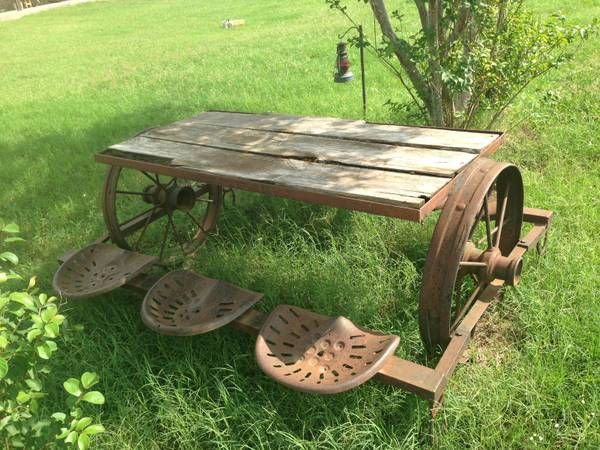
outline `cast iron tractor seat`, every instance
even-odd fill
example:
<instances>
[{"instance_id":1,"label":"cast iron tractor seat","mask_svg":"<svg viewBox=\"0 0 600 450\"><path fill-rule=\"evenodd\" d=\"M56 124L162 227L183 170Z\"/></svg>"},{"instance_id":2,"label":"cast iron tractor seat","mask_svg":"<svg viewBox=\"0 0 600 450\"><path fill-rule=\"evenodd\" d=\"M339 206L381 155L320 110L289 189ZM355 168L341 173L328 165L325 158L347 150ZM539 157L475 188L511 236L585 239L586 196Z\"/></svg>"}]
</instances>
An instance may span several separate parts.
<instances>
[{"instance_id":1,"label":"cast iron tractor seat","mask_svg":"<svg viewBox=\"0 0 600 450\"><path fill-rule=\"evenodd\" d=\"M397 336L374 333L358 327L349 320L341 316L334 318L321 315L291 305L280 305L268 317L261 330L256 343L256 356L258 364L265 374L286 386L300 391L325 394L339 393L353 388L367 381L375 375L394 352L399 343Z\"/></svg>"},{"instance_id":2,"label":"cast iron tractor seat","mask_svg":"<svg viewBox=\"0 0 600 450\"><path fill-rule=\"evenodd\" d=\"M158 258L122 249L113 245L102 243L97 243L84 248L71 256L63 263L53 278L53 287L62 297L77 298L83 298L103 294L123 286L150 266L158 262Z\"/></svg>"},{"instance_id":3,"label":"cast iron tractor seat","mask_svg":"<svg viewBox=\"0 0 600 450\"><path fill-rule=\"evenodd\" d=\"M231 322L247 311L261 298L262 294L240 288L220 280L208 278L186 270L179 270L168 273L158 280L147 293L141 306L141 315L144 322L151 329L162 334L178 336L190 336L204 333L214 330Z\"/></svg>"}]
</instances>

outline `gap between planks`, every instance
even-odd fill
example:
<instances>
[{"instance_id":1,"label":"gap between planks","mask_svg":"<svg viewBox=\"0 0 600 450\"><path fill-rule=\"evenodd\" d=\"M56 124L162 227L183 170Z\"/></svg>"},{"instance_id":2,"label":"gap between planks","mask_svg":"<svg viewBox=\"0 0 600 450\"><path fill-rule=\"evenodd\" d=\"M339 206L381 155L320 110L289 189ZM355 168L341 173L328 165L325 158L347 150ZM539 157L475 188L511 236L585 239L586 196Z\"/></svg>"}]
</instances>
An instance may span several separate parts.
<instances>
[{"instance_id":1,"label":"gap between planks","mask_svg":"<svg viewBox=\"0 0 600 450\"><path fill-rule=\"evenodd\" d=\"M418 208L449 182L451 178L436 177L334 165L326 165L292 159L273 157L268 155L245 153L236 153L236 157L231 157L231 152L202 146L137 137L123 143L112 146L111 149L128 153L122 157L133 159L147 157L164 159L160 163L175 167L183 167L203 173L213 174L238 179L243 179L320 192L335 196L343 196L384 202Z\"/></svg>"},{"instance_id":2,"label":"gap between planks","mask_svg":"<svg viewBox=\"0 0 600 450\"><path fill-rule=\"evenodd\" d=\"M483 152L497 141L501 141L503 134L496 132L479 132L452 130L440 128L428 128L393 125L372 124L363 121L332 118L308 117L273 114L256 114L229 112L206 112L187 120L201 123L234 128L244 128L256 130L264 130L315 136L322 136L368 142L398 145L408 145L429 148L443 149L478 154Z\"/></svg>"},{"instance_id":3,"label":"gap between planks","mask_svg":"<svg viewBox=\"0 0 600 450\"><path fill-rule=\"evenodd\" d=\"M290 158L325 164L333 164L397 172L446 177L453 177L477 157L475 154L445 150L383 144L316 136L300 135L258 130L242 129L184 121L145 131L138 136L174 142L198 145L224 150L267 155L282 158Z\"/></svg>"}]
</instances>

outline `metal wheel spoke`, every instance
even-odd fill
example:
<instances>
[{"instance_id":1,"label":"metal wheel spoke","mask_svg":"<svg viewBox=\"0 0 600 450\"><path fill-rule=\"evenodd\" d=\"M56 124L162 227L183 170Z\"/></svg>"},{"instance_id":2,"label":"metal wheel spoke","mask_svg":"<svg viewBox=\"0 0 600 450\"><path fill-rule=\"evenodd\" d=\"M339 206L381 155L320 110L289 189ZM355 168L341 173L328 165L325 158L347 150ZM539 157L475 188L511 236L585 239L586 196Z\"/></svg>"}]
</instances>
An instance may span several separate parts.
<instances>
[{"instance_id":1,"label":"metal wheel spoke","mask_svg":"<svg viewBox=\"0 0 600 450\"><path fill-rule=\"evenodd\" d=\"M121 223L119 223L119 227L122 228L128 224L140 218L149 213L155 209L155 206L153 206L153 207Z\"/></svg>"},{"instance_id":2,"label":"metal wheel spoke","mask_svg":"<svg viewBox=\"0 0 600 450\"><path fill-rule=\"evenodd\" d=\"M139 245L141 242L149 224L150 223L155 211L157 207L152 208L151 212L148 216L140 233L140 234L136 240L135 244L133 245L133 249L140 249Z\"/></svg>"},{"instance_id":3,"label":"metal wheel spoke","mask_svg":"<svg viewBox=\"0 0 600 450\"><path fill-rule=\"evenodd\" d=\"M201 184L203 185L193 187L194 191L195 194L197 199L201 196L210 192L210 188L208 184Z\"/></svg>"},{"instance_id":4,"label":"metal wheel spoke","mask_svg":"<svg viewBox=\"0 0 600 450\"><path fill-rule=\"evenodd\" d=\"M487 267L487 265L485 262L473 261L460 261L459 266L462 267Z\"/></svg>"},{"instance_id":5,"label":"metal wheel spoke","mask_svg":"<svg viewBox=\"0 0 600 450\"><path fill-rule=\"evenodd\" d=\"M173 220L172 213L168 213L168 220L174 233L175 239L179 245L183 253L185 254L185 251L183 243L180 238L181 238L180 234L177 229Z\"/></svg>"},{"instance_id":6,"label":"metal wheel spoke","mask_svg":"<svg viewBox=\"0 0 600 450\"><path fill-rule=\"evenodd\" d=\"M118 190L114 192L118 194L135 195L143 196L146 195L142 192L126 191L120 190Z\"/></svg>"},{"instance_id":7,"label":"metal wheel spoke","mask_svg":"<svg viewBox=\"0 0 600 450\"><path fill-rule=\"evenodd\" d=\"M498 232L498 227L494 227L491 231L491 234L493 241L495 237L497 232ZM514 222L512 217L507 220L505 220L503 225L506 226ZM487 238L487 236L482 238L477 241L477 246L481 245Z\"/></svg>"},{"instance_id":8,"label":"metal wheel spoke","mask_svg":"<svg viewBox=\"0 0 600 450\"><path fill-rule=\"evenodd\" d=\"M488 248L491 248L493 244L492 243L492 239L491 226L489 212L488 198L487 195L484 198L484 202L483 207L485 216L486 234Z\"/></svg>"},{"instance_id":9,"label":"metal wheel spoke","mask_svg":"<svg viewBox=\"0 0 600 450\"><path fill-rule=\"evenodd\" d=\"M485 283L479 283L473 291L467 300L457 316L453 322L451 327L452 331L460 322L472 304L482 292L485 286Z\"/></svg>"},{"instance_id":10,"label":"metal wheel spoke","mask_svg":"<svg viewBox=\"0 0 600 450\"><path fill-rule=\"evenodd\" d=\"M189 211L185 210L186 215L193 221L196 226L204 231L202 226L196 219Z\"/></svg>"},{"instance_id":11,"label":"metal wheel spoke","mask_svg":"<svg viewBox=\"0 0 600 450\"><path fill-rule=\"evenodd\" d=\"M162 243L160 248L159 259L162 260L165 247L168 235L169 226L169 222L167 221L165 225L165 229L164 230Z\"/></svg>"},{"instance_id":12,"label":"metal wheel spoke","mask_svg":"<svg viewBox=\"0 0 600 450\"><path fill-rule=\"evenodd\" d=\"M498 231L497 231L495 243L494 247L497 248L499 247L501 236L506 210L509 194L509 185L507 185L504 193L504 197L502 203L499 219L497 223L497 227Z\"/></svg>"},{"instance_id":13,"label":"metal wheel spoke","mask_svg":"<svg viewBox=\"0 0 600 450\"><path fill-rule=\"evenodd\" d=\"M164 186L162 186L158 177L158 175L154 174L156 177L157 178L153 178L151 175L144 171L141 171L142 175L143 174L153 182L153 183L162 188Z\"/></svg>"}]
</instances>

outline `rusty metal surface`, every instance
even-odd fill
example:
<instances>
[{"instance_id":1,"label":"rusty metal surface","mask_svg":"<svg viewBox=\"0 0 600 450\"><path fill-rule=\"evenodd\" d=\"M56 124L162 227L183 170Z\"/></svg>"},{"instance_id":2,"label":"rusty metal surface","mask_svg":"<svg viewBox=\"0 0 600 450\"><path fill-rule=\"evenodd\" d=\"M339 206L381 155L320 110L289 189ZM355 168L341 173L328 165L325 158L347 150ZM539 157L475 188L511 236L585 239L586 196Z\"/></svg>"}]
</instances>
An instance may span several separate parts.
<instances>
[{"instance_id":1,"label":"rusty metal surface","mask_svg":"<svg viewBox=\"0 0 600 450\"><path fill-rule=\"evenodd\" d=\"M113 245L101 243L95 243L73 254L64 262L56 273L53 280L53 288L62 296L72 298L84 298L108 292L124 285L151 265L157 262L157 258L121 249Z\"/></svg>"},{"instance_id":2,"label":"rusty metal surface","mask_svg":"<svg viewBox=\"0 0 600 450\"><path fill-rule=\"evenodd\" d=\"M432 368L422 365L391 355L386 358L373 380L399 387L411 392L428 401L435 407L432 411L437 411L437 407L442 400L447 384L462 354L468 345L477 323L486 310L489 303L502 286L503 282L499 282L489 286L475 302L453 334L450 341L436 367ZM552 218L552 212L537 209L525 208L524 213L525 221L536 225L519 242L512 250L511 254L515 257L521 257L529 250L535 248L547 232ZM267 320L267 315L255 309L251 308L228 324L236 329L252 336L258 335ZM144 295L155 285L158 279L155 275L142 273L128 281L123 287ZM58 260L61 264L77 252L68 252Z\"/></svg>"},{"instance_id":3,"label":"rusty metal surface","mask_svg":"<svg viewBox=\"0 0 600 450\"><path fill-rule=\"evenodd\" d=\"M447 199L434 232L424 270L419 307L419 321L421 337L427 349L445 348L449 342L453 331L469 309L494 279L500 278L512 284L518 283L522 268L522 260L508 256L519 241L523 214L523 186L520 173L515 166L490 160L486 158L479 158L454 180L453 188ZM456 291L466 277L472 278L474 285L460 300ZM472 240L474 231L485 223L485 241L480 243ZM498 214L491 214L492 203L500 204Z\"/></svg>"},{"instance_id":4,"label":"rusty metal surface","mask_svg":"<svg viewBox=\"0 0 600 450\"><path fill-rule=\"evenodd\" d=\"M280 305L271 314L262 327L256 342L256 357L259 365L266 374L288 387L306 392L329 394L346 391L367 381L375 375L398 346L399 340L398 336L377 334L357 327L349 320L341 316L334 318L321 315L291 305Z\"/></svg>"},{"instance_id":5,"label":"rusty metal surface","mask_svg":"<svg viewBox=\"0 0 600 450\"><path fill-rule=\"evenodd\" d=\"M186 270L179 270L168 273L157 281L147 293L144 299L141 309L141 315L144 322L147 326L157 332L168 335L185 336L205 333L226 325L247 311L261 298L262 294L243 289L220 280L208 278Z\"/></svg>"}]
</instances>

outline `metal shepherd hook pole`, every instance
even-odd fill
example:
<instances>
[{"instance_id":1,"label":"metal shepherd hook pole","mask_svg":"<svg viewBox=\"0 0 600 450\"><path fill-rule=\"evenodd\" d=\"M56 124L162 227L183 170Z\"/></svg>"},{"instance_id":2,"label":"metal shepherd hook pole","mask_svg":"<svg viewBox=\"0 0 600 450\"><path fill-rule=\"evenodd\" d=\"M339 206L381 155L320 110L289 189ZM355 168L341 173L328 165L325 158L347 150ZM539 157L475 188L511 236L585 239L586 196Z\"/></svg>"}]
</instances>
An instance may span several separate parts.
<instances>
[{"instance_id":1,"label":"metal shepherd hook pole","mask_svg":"<svg viewBox=\"0 0 600 450\"><path fill-rule=\"evenodd\" d=\"M366 91L365 80L364 57L364 38L362 25L359 25L358 28L359 36L360 54L361 76L362 99L363 111L363 119L367 120L366 119Z\"/></svg>"},{"instance_id":2,"label":"metal shepherd hook pole","mask_svg":"<svg viewBox=\"0 0 600 450\"><path fill-rule=\"evenodd\" d=\"M352 81L354 78L354 74L349 70L351 65L348 56L346 42L340 41L337 46L336 67L336 72L333 80L338 83L344 83ZM364 47L365 45L362 25L351 26L344 34L337 36L342 40L350 30L357 30L359 35L359 45L360 57L361 75L362 103L363 119L366 119L366 89L365 80L364 57Z\"/></svg>"}]
</instances>

